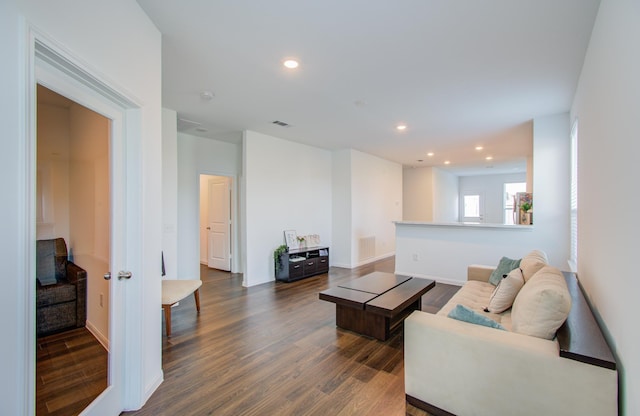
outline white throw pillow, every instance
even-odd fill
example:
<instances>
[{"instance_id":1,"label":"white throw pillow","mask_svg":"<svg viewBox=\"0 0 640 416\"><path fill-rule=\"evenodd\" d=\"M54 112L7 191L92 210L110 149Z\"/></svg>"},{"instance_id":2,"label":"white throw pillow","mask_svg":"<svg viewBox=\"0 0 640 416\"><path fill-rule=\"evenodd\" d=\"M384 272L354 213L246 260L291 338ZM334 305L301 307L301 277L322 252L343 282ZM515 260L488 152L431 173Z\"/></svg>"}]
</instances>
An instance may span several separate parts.
<instances>
[{"instance_id":1,"label":"white throw pillow","mask_svg":"<svg viewBox=\"0 0 640 416\"><path fill-rule=\"evenodd\" d=\"M526 282L537 272L541 269L548 264L547 257L545 253L539 250L534 250L521 259L520 266L523 272L524 280Z\"/></svg>"},{"instance_id":2,"label":"white throw pillow","mask_svg":"<svg viewBox=\"0 0 640 416\"><path fill-rule=\"evenodd\" d=\"M512 330L514 332L546 339L554 339L557 330L565 321L571 308L571 298L563 274L556 268L549 265L540 270L526 282L514 301L511 312Z\"/></svg>"},{"instance_id":3,"label":"white throw pillow","mask_svg":"<svg viewBox=\"0 0 640 416\"><path fill-rule=\"evenodd\" d=\"M489 304L486 309L486 311L494 313L501 313L503 312L511 307L517 295L525 283L522 271L519 267L510 272L507 276L501 279L501 280L494 290L489 300Z\"/></svg>"}]
</instances>

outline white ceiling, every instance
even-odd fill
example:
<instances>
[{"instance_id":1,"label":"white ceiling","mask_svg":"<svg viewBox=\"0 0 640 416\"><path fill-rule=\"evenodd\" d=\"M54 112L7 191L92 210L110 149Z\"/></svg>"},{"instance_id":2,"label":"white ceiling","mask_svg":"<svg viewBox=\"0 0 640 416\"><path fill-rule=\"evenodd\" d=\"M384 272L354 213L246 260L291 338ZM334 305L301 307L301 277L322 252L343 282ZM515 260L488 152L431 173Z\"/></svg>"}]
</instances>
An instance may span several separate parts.
<instances>
[{"instance_id":1,"label":"white ceiling","mask_svg":"<svg viewBox=\"0 0 640 416\"><path fill-rule=\"evenodd\" d=\"M137 0L163 34L163 106L177 111L179 118L197 122L206 132L188 129L189 134L238 142L244 129L329 149L352 148L409 166L442 166L445 159L451 160L451 166L485 163L484 156L493 155L492 166L523 159L531 153L531 120L536 117L569 111L600 0L295 0L183 0ZM287 70L281 62L290 56L301 61L298 70ZM199 94L205 90L213 91L214 99L204 101ZM271 123L277 119L292 126L282 128ZM394 128L399 122L409 126L401 133ZM473 148L479 144L485 147L480 153Z\"/></svg>"}]
</instances>

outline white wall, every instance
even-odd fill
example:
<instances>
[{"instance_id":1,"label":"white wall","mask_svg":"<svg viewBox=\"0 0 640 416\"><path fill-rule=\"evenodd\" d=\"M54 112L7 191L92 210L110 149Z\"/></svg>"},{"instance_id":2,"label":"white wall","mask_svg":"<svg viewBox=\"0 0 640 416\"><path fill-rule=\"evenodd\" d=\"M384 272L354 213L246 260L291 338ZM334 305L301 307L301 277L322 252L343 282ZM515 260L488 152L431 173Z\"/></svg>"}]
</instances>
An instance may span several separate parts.
<instances>
[{"instance_id":1,"label":"white wall","mask_svg":"<svg viewBox=\"0 0 640 416\"><path fill-rule=\"evenodd\" d=\"M352 218L351 187L351 151L347 149L332 152L332 244L330 252L330 262L334 265L351 265L352 244L351 240Z\"/></svg>"},{"instance_id":2,"label":"white wall","mask_svg":"<svg viewBox=\"0 0 640 416\"><path fill-rule=\"evenodd\" d=\"M403 220L410 221L422 221L429 222L434 220L433 173L434 168L430 167L415 168L407 167L403 169Z\"/></svg>"},{"instance_id":3,"label":"white wall","mask_svg":"<svg viewBox=\"0 0 640 416\"><path fill-rule=\"evenodd\" d=\"M453 174L437 168L433 168L433 221L438 222L453 222L458 221L459 178Z\"/></svg>"},{"instance_id":4,"label":"white wall","mask_svg":"<svg viewBox=\"0 0 640 416\"><path fill-rule=\"evenodd\" d=\"M22 76L24 65L24 35L20 13L15 6L15 2L3 1L0 4L0 54L3 58L3 63L0 67L0 112L3 126L2 147L0 154L0 187L3 191L3 199L15 202L0 204L0 233L3 237L0 241L0 261L3 265L2 289L0 293L0 315L6 317L16 317L16 319L5 319L3 329L6 339L0 343L0 366L3 370L3 376L0 380L0 414L13 415L27 414L25 404L27 386L30 384L29 373L34 371L35 366L27 367L24 361L34 356L23 352L28 348L25 338L25 330L28 319L35 319L35 313L26 307L24 281L18 277L26 274L24 245L29 244L31 235L27 235L25 213L27 205L24 201L27 197L25 179L25 123L26 87Z\"/></svg>"},{"instance_id":5,"label":"white wall","mask_svg":"<svg viewBox=\"0 0 640 416\"><path fill-rule=\"evenodd\" d=\"M442 222L458 222L458 176L434 167L423 167L421 168L404 168L403 173L403 219L407 221Z\"/></svg>"},{"instance_id":6,"label":"white wall","mask_svg":"<svg viewBox=\"0 0 640 416\"><path fill-rule=\"evenodd\" d=\"M177 263L177 279L199 279L200 272L200 174L213 174L233 177L232 184L232 193L237 196L239 192L235 185L241 168L240 158L241 154L240 145L204 138L178 132L177 155L178 184L177 189L177 206L178 210L177 219L177 244L178 250ZM240 223L237 199L232 202L232 216L235 221L232 232L235 236L235 246L231 252L239 254ZM232 261L232 272L241 272L241 261L236 255Z\"/></svg>"},{"instance_id":7,"label":"white wall","mask_svg":"<svg viewBox=\"0 0 640 416\"><path fill-rule=\"evenodd\" d=\"M459 177L459 181L460 195L466 192L479 192L484 197L484 223L504 224L504 183L526 182L526 173L516 173L514 174L491 175L463 176ZM463 206L460 206L460 211L463 215ZM535 203L535 193L534 195L534 205ZM459 203L463 204L463 200Z\"/></svg>"},{"instance_id":8,"label":"white wall","mask_svg":"<svg viewBox=\"0 0 640 416\"><path fill-rule=\"evenodd\" d=\"M0 108L3 119L3 150L0 154L0 183L4 199L13 203L0 206L0 230L3 237L0 248L4 274L13 278L3 279L3 289L0 293L0 315L15 317L6 321L2 329L7 342L0 343L0 363L4 376L0 382L0 414L14 415L30 413L33 405L27 402L28 392L33 389L33 353L28 345L34 335L25 330L33 325L33 300L27 297L36 282L30 274L34 251L35 231L29 209L31 183L27 167L35 158L34 149L28 148L27 109L35 103L30 103L27 66L29 60L28 29L33 25L46 38L62 46L66 53L80 61L86 69L118 90L137 98L142 105L137 114L140 118L139 134L129 139L141 149L138 174L145 185L138 197L142 208L138 228L141 244L137 251L140 267L136 272L136 281L129 282L129 293L142 295L136 300L142 317L127 325L139 327L135 342L141 347L128 357L135 365L128 368L128 380L137 380L139 385L130 385L125 398L126 407L139 407L162 380L161 359L161 330L159 262L161 247L160 150L161 124L160 114L161 92L161 35L135 1L127 0L78 2L67 0L52 2L32 0L5 0L0 3L0 53L4 62L0 67Z\"/></svg>"},{"instance_id":9,"label":"white wall","mask_svg":"<svg viewBox=\"0 0 640 416\"><path fill-rule=\"evenodd\" d=\"M201 225L208 223L208 180L216 177L212 175L200 175L199 190L199 225L200 223L199 232L199 238L200 250L199 255L201 264L207 264L208 251L207 234L204 227Z\"/></svg>"},{"instance_id":10,"label":"white wall","mask_svg":"<svg viewBox=\"0 0 640 416\"><path fill-rule=\"evenodd\" d=\"M569 154L569 132L568 113L534 119L534 193L536 204L536 216L535 225L528 229L514 228L503 229L409 225L397 225L396 230L396 273L418 276L435 276L439 281L460 284L466 282L466 266L475 263L495 265L502 256L520 258L532 249L541 249L547 253L551 265L567 270L569 231L569 172L568 168Z\"/></svg>"},{"instance_id":11,"label":"white wall","mask_svg":"<svg viewBox=\"0 0 640 416\"><path fill-rule=\"evenodd\" d=\"M578 132L578 275L592 303L608 330L610 343L618 358L621 385L621 415L640 415L640 332L636 329L637 303L640 284L637 274L638 237L640 230L637 208L640 204L637 180L640 176L638 110L640 106L640 54L638 50L640 35L640 3L633 0L603 0L594 26L572 109L572 120L577 118L579 123Z\"/></svg>"},{"instance_id":12,"label":"white wall","mask_svg":"<svg viewBox=\"0 0 640 416\"><path fill-rule=\"evenodd\" d=\"M338 267L353 268L394 254L395 248L394 228L392 222L402 217L402 181L403 173L401 165L364 153L351 149L333 151L333 242L331 264ZM375 246L372 257L361 255L359 240L368 237L375 237Z\"/></svg>"},{"instance_id":13,"label":"white wall","mask_svg":"<svg viewBox=\"0 0 640 416\"><path fill-rule=\"evenodd\" d=\"M332 246L331 226L332 204L332 166L331 153L325 150L292 142L250 131L245 131L243 139L243 176L244 182L242 199L245 203L242 211L245 218L243 223L245 260L243 285L252 286L274 280L273 250L284 242L283 230L295 229L298 235L319 234L323 245Z\"/></svg>"},{"instance_id":14,"label":"white wall","mask_svg":"<svg viewBox=\"0 0 640 416\"><path fill-rule=\"evenodd\" d=\"M103 274L109 271L110 251L110 188L109 140L110 134L108 119L78 104L74 104L70 107L68 120L70 124L69 135L69 237L67 245L75 263L87 270L87 327L104 346L109 347L109 306L110 297L109 282L103 279Z\"/></svg>"},{"instance_id":15,"label":"white wall","mask_svg":"<svg viewBox=\"0 0 640 416\"><path fill-rule=\"evenodd\" d=\"M351 149L351 212L352 220L351 239L352 253L349 267L354 267L393 255L395 251L395 228L392 222L401 220L403 207L402 194L402 180L403 174L402 165ZM359 239L371 236L375 237L375 250L374 257L363 259L359 250Z\"/></svg>"},{"instance_id":16,"label":"white wall","mask_svg":"<svg viewBox=\"0 0 640 416\"><path fill-rule=\"evenodd\" d=\"M38 134L37 147L38 191L36 196L37 204L41 206L42 221L38 218L36 226L36 239L64 238L69 244L69 109L65 107L38 102L38 109L37 130Z\"/></svg>"},{"instance_id":17,"label":"white wall","mask_svg":"<svg viewBox=\"0 0 640 416\"><path fill-rule=\"evenodd\" d=\"M175 111L164 108L162 110L162 207L163 229L162 250L163 250L165 269L165 279L178 279L178 240L177 236L178 212L178 157L177 124L177 115Z\"/></svg>"}]
</instances>

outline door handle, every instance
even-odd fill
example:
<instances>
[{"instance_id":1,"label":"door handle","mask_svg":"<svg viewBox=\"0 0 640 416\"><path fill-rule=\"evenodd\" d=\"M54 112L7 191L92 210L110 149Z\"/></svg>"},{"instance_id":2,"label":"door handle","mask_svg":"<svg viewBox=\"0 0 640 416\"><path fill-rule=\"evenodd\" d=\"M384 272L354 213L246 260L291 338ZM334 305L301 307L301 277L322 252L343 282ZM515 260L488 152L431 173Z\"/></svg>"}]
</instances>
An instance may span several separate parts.
<instances>
[{"instance_id":1,"label":"door handle","mask_svg":"<svg viewBox=\"0 0 640 416\"><path fill-rule=\"evenodd\" d=\"M118 274L118 279L120 280L125 279L129 279L132 277L132 273L127 271L120 271Z\"/></svg>"},{"instance_id":2,"label":"door handle","mask_svg":"<svg viewBox=\"0 0 640 416\"><path fill-rule=\"evenodd\" d=\"M207 231L208 230L212 229L210 227L206 227Z\"/></svg>"},{"instance_id":3,"label":"door handle","mask_svg":"<svg viewBox=\"0 0 640 416\"><path fill-rule=\"evenodd\" d=\"M112 273L108 272L104 274L103 277L106 280L111 280L111 274Z\"/></svg>"}]
</instances>

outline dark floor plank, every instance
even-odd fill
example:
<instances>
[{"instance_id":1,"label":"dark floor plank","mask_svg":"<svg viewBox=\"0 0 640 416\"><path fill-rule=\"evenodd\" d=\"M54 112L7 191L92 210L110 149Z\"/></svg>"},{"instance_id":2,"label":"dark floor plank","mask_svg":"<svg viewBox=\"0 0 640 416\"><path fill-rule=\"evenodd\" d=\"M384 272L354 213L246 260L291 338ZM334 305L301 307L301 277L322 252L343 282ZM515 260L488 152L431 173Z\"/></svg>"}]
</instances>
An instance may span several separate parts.
<instances>
[{"instance_id":1,"label":"dark floor plank","mask_svg":"<svg viewBox=\"0 0 640 416\"><path fill-rule=\"evenodd\" d=\"M86 328L80 328L37 339L36 364L36 416L78 415L107 387L107 366L108 354L104 348Z\"/></svg>"}]
</instances>

